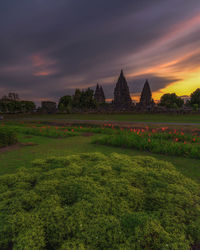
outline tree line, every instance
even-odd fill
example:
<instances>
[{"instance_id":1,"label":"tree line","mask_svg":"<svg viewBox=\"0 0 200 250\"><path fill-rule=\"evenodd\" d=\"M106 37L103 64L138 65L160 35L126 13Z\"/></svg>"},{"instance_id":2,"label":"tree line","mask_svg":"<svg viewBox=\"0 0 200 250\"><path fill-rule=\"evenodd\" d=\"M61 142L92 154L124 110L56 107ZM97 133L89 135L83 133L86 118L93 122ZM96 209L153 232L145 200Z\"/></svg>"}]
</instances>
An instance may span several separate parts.
<instances>
[{"instance_id":1,"label":"tree line","mask_svg":"<svg viewBox=\"0 0 200 250\"><path fill-rule=\"evenodd\" d=\"M110 104L98 104L94 98L94 91L89 88L85 90L76 89L74 95L71 96L69 95L62 96L59 100L58 107L58 111L70 113L73 110L93 109L94 110L101 105L106 106ZM31 113L36 110L36 106L33 101L29 101L21 100L18 94L14 93L9 93L8 95L4 96L0 99L0 113ZM162 96L158 105L165 107L169 109L178 109L184 107L184 101L174 93L167 93ZM200 88L198 88L190 95L190 99L186 102L185 106L193 108L193 110L198 110L200 107Z\"/></svg>"},{"instance_id":2,"label":"tree line","mask_svg":"<svg viewBox=\"0 0 200 250\"><path fill-rule=\"evenodd\" d=\"M20 100L19 95L16 93L10 93L7 95L3 96L0 100L0 112L3 113L32 113L36 108L35 102L31 101Z\"/></svg>"},{"instance_id":3,"label":"tree line","mask_svg":"<svg viewBox=\"0 0 200 250\"><path fill-rule=\"evenodd\" d=\"M159 105L167 108L176 109L183 107L184 103L183 99L180 98L182 97L178 97L175 93L169 94L165 94L161 97ZM200 107L200 90L198 87L190 96L190 100L187 100L185 106L194 108L192 109L194 110L198 110Z\"/></svg>"},{"instance_id":4,"label":"tree line","mask_svg":"<svg viewBox=\"0 0 200 250\"><path fill-rule=\"evenodd\" d=\"M76 89L74 95L70 96L71 95L66 95L62 97L59 99L58 108L61 111L71 112L72 109L93 109L97 108L98 105L95 99L94 98L94 92L92 89L88 88L85 90Z\"/></svg>"}]
</instances>

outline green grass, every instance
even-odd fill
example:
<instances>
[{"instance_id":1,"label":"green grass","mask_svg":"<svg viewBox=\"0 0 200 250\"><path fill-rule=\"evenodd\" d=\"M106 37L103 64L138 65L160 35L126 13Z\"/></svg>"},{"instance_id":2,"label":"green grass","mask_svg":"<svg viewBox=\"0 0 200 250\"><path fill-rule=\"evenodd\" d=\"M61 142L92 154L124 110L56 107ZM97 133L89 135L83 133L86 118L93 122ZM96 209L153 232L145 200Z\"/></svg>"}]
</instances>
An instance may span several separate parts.
<instances>
[{"instance_id":1,"label":"green grass","mask_svg":"<svg viewBox=\"0 0 200 250\"><path fill-rule=\"evenodd\" d=\"M66 138L58 139L36 136L27 137L26 135L21 134L18 136L18 140L23 143L32 142L38 145L21 147L7 152L0 153L0 174L13 173L18 169L24 167L30 167L33 160L40 158L44 159L51 156L63 156L81 153L100 152L108 155L114 152L126 154L132 156L138 155L145 156L152 156L158 159L168 161L174 164L176 168L186 176L191 178L196 181L200 182L200 167L199 160L182 158L183 157L177 157L152 154L145 152L141 152L136 150L121 148L110 147L101 145L95 145L91 144L91 137L85 137L81 136Z\"/></svg>"},{"instance_id":2,"label":"green grass","mask_svg":"<svg viewBox=\"0 0 200 250\"><path fill-rule=\"evenodd\" d=\"M200 125L200 114L186 114L182 115L170 114L67 114L45 115L40 115L36 114L34 115L5 115L6 120L7 119L21 119L21 120L25 119L32 120L49 121L56 120L60 121L75 120L103 120L120 121L141 122L148 122L163 123L161 122L168 123L199 123Z\"/></svg>"}]
</instances>

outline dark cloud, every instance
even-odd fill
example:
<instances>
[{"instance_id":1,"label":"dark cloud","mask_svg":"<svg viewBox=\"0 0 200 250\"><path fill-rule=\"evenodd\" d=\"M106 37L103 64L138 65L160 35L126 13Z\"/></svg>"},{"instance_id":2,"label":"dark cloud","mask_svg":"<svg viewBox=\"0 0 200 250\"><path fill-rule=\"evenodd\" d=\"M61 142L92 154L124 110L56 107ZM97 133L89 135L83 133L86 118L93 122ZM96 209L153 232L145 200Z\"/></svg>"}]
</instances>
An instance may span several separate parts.
<instances>
[{"instance_id":1,"label":"dark cloud","mask_svg":"<svg viewBox=\"0 0 200 250\"><path fill-rule=\"evenodd\" d=\"M124 68L127 73L133 73L145 68L152 67L182 51L190 44L191 49L199 46L199 35L198 28L164 45L158 41L175 29L178 24L196 16L200 9L200 2L195 0L171 0L167 1L153 0L126 0L95 1L89 0L82 1L66 0L36 0L32 1L22 0L8 0L0 2L0 28L1 32L0 47L0 87L4 92L17 91L25 98L32 98L36 100L45 97L54 99L65 93L71 94L73 89L77 87L82 88L95 85L97 81L103 82L108 98L112 98L114 84L121 68ZM140 75L140 79L129 78L131 92L140 92L144 78L150 78L152 90L156 91L178 80L173 77L157 77L156 72L151 75ZM182 65L198 63L198 56L183 61ZM180 63L177 67L182 67Z\"/></svg>"}]
</instances>

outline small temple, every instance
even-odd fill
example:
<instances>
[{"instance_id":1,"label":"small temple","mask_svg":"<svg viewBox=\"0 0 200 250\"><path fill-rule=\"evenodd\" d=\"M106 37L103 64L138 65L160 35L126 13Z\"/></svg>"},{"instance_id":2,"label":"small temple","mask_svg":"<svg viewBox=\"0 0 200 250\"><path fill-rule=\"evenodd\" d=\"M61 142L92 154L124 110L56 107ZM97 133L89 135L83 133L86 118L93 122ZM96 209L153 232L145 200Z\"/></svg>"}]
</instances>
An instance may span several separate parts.
<instances>
[{"instance_id":1,"label":"small temple","mask_svg":"<svg viewBox=\"0 0 200 250\"><path fill-rule=\"evenodd\" d=\"M154 100L152 99L152 95L148 80L146 80L146 81L143 88L140 99L139 105L141 109L149 109L153 107L154 105Z\"/></svg>"},{"instance_id":2,"label":"small temple","mask_svg":"<svg viewBox=\"0 0 200 250\"><path fill-rule=\"evenodd\" d=\"M105 96L102 86L98 86L100 85L97 83L96 90L95 89L94 99L95 99L97 103L105 103Z\"/></svg>"}]
</instances>

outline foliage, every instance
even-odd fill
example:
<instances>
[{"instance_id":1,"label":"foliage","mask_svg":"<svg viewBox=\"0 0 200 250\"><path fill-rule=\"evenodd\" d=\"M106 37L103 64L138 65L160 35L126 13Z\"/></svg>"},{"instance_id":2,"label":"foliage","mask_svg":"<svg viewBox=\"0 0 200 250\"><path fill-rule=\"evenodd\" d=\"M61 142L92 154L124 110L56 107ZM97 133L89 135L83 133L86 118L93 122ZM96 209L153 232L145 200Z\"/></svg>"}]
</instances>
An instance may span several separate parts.
<instances>
[{"instance_id":1,"label":"foliage","mask_svg":"<svg viewBox=\"0 0 200 250\"><path fill-rule=\"evenodd\" d=\"M164 94L161 98L160 101L160 105L163 106L164 106L168 108L176 108L174 109L182 107L184 103L184 101L174 93L170 94L169 92L168 94Z\"/></svg>"},{"instance_id":2,"label":"foliage","mask_svg":"<svg viewBox=\"0 0 200 250\"><path fill-rule=\"evenodd\" d=\"M20 99L18 94L16 93L11 92L9 93L8 93L7 97L5 94L2 98L2 100L19 101L18 100Z\"/></svg>"},{"instance_id":3,"label":"foliage","mask_svg":"<svg viewBox=\"0 0 200 250\"><path fill-rule=\"evenodd\" d=\"M34 102L30 101L16 100L6 100L2 99L1 101L0 99L0 112L5 113L29 113L34 111L36 107Z\"/></svg>"},{"instance_id":4,"label":"foliage","mask_svg":"<svg viewBox=\"0 0 200 250\"><path fill-rule=\"evenodd\" d=\"M62 97L61 97L59 101L58 108L60 111L67 111L65 112L70 113L71 108L72 104L72 100L71 96L67 95Z\"/></svg>"},{"instance_id":5,"label":"foliage","mask_svg":"<svg viewBox=\"0 0 200 250\"><path fill-rule=\"evenodd\" d=\"M83 108L92 109L96 107L96 103L94 99L93 92L93 90L89 88L87 89L82 91L78 89L75 90L75 93L72 98L72 107L81 109Z\"/></svg>"},{"instance_id":6,"label":"foliage","mask_svg":"<svg viewBox=\"0 0 200 250\"><path fill-rule=\"evenodd\" d=\"M15 144L17 143L17 139L16 135L13 131L13 130L10 129L5 127L0 127L0 147L3 147Z\"/></svg>"},{"instance_id":7,"label":"foliage","mask_svg":"<svg viewBox=\"0 0 200 250\"><path fill-rule=\"evenodd\" d=\"M190 104L194 106L192 107L196 107L193 105L198 105L199 108L200 106L200 88L196 89L191 95Z\"/></svg>"},{"instance_id":8,"label":"foliage","mask_svg":"<svg viewBox=\"0 0 200 250\"><path fill-rule=\"evenodd\" d=\"M159 161L150 157L132 157L114 153L108 157L100 153L84 154L59 158L52 157L45 160L36 160L31 169L21 169L16 174L0 176L0 249L13 245L13 249L70 249L190 249L191 245L200 240L200 224L197 220L200 216L200 207L199 187L196 183L180 174L170 163Z\"/></svg>"}]
</instances>

